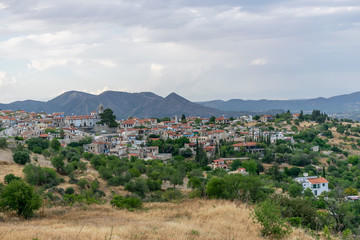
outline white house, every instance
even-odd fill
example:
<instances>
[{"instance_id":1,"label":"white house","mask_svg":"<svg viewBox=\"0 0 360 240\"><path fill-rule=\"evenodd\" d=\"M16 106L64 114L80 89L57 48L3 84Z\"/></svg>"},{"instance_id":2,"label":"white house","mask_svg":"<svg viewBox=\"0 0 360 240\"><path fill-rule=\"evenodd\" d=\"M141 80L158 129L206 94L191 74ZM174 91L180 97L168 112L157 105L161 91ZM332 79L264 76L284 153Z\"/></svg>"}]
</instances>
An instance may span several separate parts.
<instances>
[{"instance_id":1,"label":"white house","mask_svg":"<svg viewBox=\"0 0 360 240\"><path fill-rule=\"evenodd\" d=\"M319 178L316 176L312 176L310 177L299 177L294 180L299 183L303 186L303 188L304 190L308 188L310 188L315 196L317 196L321 194L323 192L328 192L328 184L329 182L324 178Z\"/></svg>"}]
</instances>

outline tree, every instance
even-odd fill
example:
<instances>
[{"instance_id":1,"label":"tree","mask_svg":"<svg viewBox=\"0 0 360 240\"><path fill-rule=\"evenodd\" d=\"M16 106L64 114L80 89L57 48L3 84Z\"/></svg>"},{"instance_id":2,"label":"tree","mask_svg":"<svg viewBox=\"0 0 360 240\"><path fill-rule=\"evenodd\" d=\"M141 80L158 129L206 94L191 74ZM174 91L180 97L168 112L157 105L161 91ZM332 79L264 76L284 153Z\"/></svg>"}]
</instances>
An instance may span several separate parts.
<instances>
[{"instance_id":1,"label":"tree","mask_svg":"<svg viewBox=\"0 0 360 240\"><path fill-rule=\"evenodd\" d=\"M287 224L285 220L282 216L281 206L276 202L269 200L267 200L256 206L254 210L251 214L251 216L254 220L262 225L261 231L263 236L269 236L280 239L284 238L284 237L292 232L291 227Z\"/></svg>"},{"instance_id":2,"label":"tree","mask_svg":"<svg viewBox=\"0 0 360 240\"><path fill-rule=\"evenodd\" d=\"M254 160L248 160L250 161L245 161L242 163L242 167L246 169L247 171L248 172L254 174L256 173L257 169L257 162Z\"/></svg>"},{"instance_id":3,"label":"tree","mask_svg":"<svg viewBox=\"0 0 360 240\"><path fill-rule=\"evenodd\" d=\"M231 165L231 169L229 170L233 171L238 169L242 164L240 159L235 159L232 163Z\"/></svg>"},{"instance_id":4,"label":"tree","mask_svg":"<svg viewBox=\"0 0 360 240\"><path fill-rule=\"evenodd\" d=\"M55 138L51 141L50 145L52 149L56 150L56 151L60 149L61 145L59 141Z\"/></svg>"},{"instance_id":5,"label":"tree","mask_svg":"<svg viewBox=\"0 0 360 240\"><path fill-rule=\"evenodd\" d=\"M0 138L0 148L6 148L8 145L6 139L7 138Z\"/></svg>"},{"instance_id":6,"label":"tree","mask_svg":"<svg viewBox=\"0 0 360 240\"><path fill-rule=\"evenodd\" d=\"M211 116L209 119L209 123L215 123L215 122L216 117L215 116Z\"/></svg>"},{"instance_id":7,"label":"tree","mask_svg":"<svg viewBox=\"0 0 360 240\"><path fill-rule=\"evenodd\" d=\"M183 183L183 179L184 177L180 172L176 171L175 173L171 175L169 181L170 179L170 183L174 185L174 189L176 185L182 185Z\"/></svg>"},{"instance_id":8,"label":"tree","mask_svg":"<svg viewBox=\"0 0 360 240\"><path fill-rule=\"evenodd\" d=\"M300 175L301 169L297 167L293 167L289 169L288 174L289 175L292 177L298 177L299 173Z\"/></svg>"},{"instance_id":9,"label":"tree","mask_svg":"<svg viewBox=\"0 0 360 240\"><path fill-rule=\"evenodd\" d=\"M112 110L110 108L106 108L103 113L100 113L101 122L100 120L98 123L99 124L105 124L112 128L117 127L120 125L114 120L116 120L116 116L114 115Z\"/></svg>"},{"instance_id":10,"label":"tree","mask_svg":"<svg viewBox=\"0 0 360 240\"><path fill-rule=\"evenodd\" d=\"M59 173L63 171L64 169L64 157L60 155L58 156L56 156L51 159L52 166L53 165L56 169L58 173L59 171Z\"/></svg>"},{"instance_id":11,"label":"tree","mask_svg":"<svg viewBox=\"0 0 360 240\"><path fill-rule=\"evenodd\" d=\"M357 196L358 195L358 191L354 188L352 187L348 187L350 188L347 188L344 190L344 194L348 196L353 196L353 195Z\"/></svg>"},{"instance_id":12,"label":"tree","mask_svg":"<svg viewBox=\"0 0 360 240\"><path fill-rule=\"evenodd\" d=\"M293 184L290 184L289 188L288 192L289 190L289 195L294 198L297 197L301 196L302 195L303 187L302 188L301 184L295 183L291 183Z\"/></svg>"},{"instance_id":13,"label":"tree","mask_svg":"<svg viewBox=\"0 0 360 240\"><path fill-rule=\"evenodd\" d=\"M4 181L7 185L8 184L12 181L16 180L20 180L22 178L18 177L17 177L13 174L8 174L4 177Z\"/></svg>"},{"instance_id":14,"label":"tree","mask_svg":"<svg viewBox=\"0 0 360 240\"><path fill-rule=\"evenodd\" d=\"M199 163L202 166L206 166L208 163L208 158L205 151L201 146L200 148L198 141L196 143L195 155L196 153L195 158L195 162Z\"/></svg>"},{"instance_id":15,"label":"tree","mask_svg":"<svg viewBox=\"0 0 360 240\"><path fill-rule=\"evenodd\" d=\"M304 121L304 117L303 110L301 110L299 117L298 116L299 121Z\"/></svg>"},{"instance_id":16,"label":"tree","mask_svg":"<svg viewBox=\"0 0 360 240\"><path fill-rule=\"evenodd\" d=\"M25 164L30 162L30 156L28 152L24 151L18 151L13 154L13 158L14 162L22 165L26 165Z\"/></svg>"},{"instance_id":17,"label":"tree","mask_svg":"<svg viewBox=\"0 0 360 240\"><path fill-rule=\"evenodd\" d=\"M41 152L49 147L49 140L41 138L32 138L26 141L29 149L34 152Z\"/></svg>"},{"instance_id":18,"label":"tree","mask_svg":"<svg viewBox=\"0 0 360 240\"><path fill-rule=\"evenodd\" d=\"M41 199L39 195L35 193L35 188L26 183L22 180L15 180L12 181L2 189L0 196L0 205L2 209L9 210L15 210L19 216L21 216L27 219L33 216L34 210L41 208Z\"/></svg>"},{"instance_id":19,"label":"tree","mask_svg":"<svg viewBox=\"0 0 360 240\"><path fill-rule=\"evenodd\" d=\"M310 188L306 188L303 193L303 196L306 198L313 199L315 197L311 189Z\"/></svg>"},{"instance_id":20,"label":"tree","mask_svg":"<svg viewBox=\"0 0 360 240\"><path fill-rule=\"evenodd\" d=\"M205 190L208 196L211 198L219 199L224 198L226 185L224 178L214 177L212 178L211 178L209 182L206 186L206 190Z\"/></svg>"}]
</instances>

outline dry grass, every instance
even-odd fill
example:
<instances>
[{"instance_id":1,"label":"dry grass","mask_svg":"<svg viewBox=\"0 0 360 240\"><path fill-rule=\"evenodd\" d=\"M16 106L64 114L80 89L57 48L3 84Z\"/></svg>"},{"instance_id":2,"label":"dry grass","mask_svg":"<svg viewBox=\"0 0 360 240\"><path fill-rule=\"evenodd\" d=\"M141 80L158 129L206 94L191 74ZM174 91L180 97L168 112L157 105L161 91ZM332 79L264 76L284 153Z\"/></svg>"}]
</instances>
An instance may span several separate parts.
<instances>
[{"instance_id":1,"label":"dry grass","mask_svg":"<svg viewBox=\"0 0 360 240\"><path fill-rule=\"evenodd\" d=\"M151 203L145 204L145 210L131 212L124 210L118 210L113 208L108 205L98 206L90 206L86 209L79 207L68 208L60 207L45 209L44 217L40 217L27 221L22 221L10 216L3 217L3 221L0 225L0 239L52 239L62 240L75 239L93 240L102 239L146 239L173 240L192 239L196 240L205 239L247 239L251 240L262 239L259 232L259 225L253 223L249 217L250 207L244 204L237 204L227 201L199 200L189 200L182 203ZM313 239L299 230L295 230L288 239Z\"/></svg>"}]
</instances>

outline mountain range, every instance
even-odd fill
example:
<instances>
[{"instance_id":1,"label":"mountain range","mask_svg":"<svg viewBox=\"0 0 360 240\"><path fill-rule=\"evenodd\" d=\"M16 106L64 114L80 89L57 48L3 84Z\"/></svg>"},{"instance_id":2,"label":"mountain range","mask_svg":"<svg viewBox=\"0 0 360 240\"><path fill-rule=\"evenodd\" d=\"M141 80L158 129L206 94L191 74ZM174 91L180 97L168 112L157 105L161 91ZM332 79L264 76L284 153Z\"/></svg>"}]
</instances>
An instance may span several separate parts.
<instances>
[{"instance_id":1,"label":"mountain range","mask_svg":"<svg viewBox=\"0 0 360 240\"><path fill-rule=\"evenodd\" d=\"M232 99L228 101L217 100L202 102L192 102L182 97L175 93L170 94L164 98L151 92L132 93L113 91L106 91L98 95L91 94L77 91L69 91L58 96L48 101L36 101L32 100L18 101L7 104L0 104L0 109L7 110L24 110L30 112L45 112L49 113L58 112L63 112L67 115L79 115L88 114L97 109L100 104L107 108L111 108L119 120L132 116L143 118L154 117L171 117L177 115L179 118L183 113L187 116L209 117L213 115L218 116L236 117L245 114L274 114L289 110L292 112L309 111L317 109L329 114L343 114L349 117L357 118L360 112L360 92L327 98L320 98L297 100L252 100Z\"/></svg>"},{"instance_id":2,"label":"mountain range","mask_svg":"<svg viewBox=\"0 0 360 240\"><path fill-rule=\"evenodd\" d=\"M58 112L63 112L67 115L81 115L88 114L93 111L97 111L101 103L105 108L109 108L113 110L118 119L124 119L133 116L142 118L157 117L161 118L166 116L171 117L177 115L179 118L183 113L187 116L209 117L213 115L216 116L225 116L247 114L247 112L240 112L224 111L204 106L190 101L174 93L170 94L164 98L153 93L149 92L132 93L112 91L107 91L97 95L76 91L70 91L60 95L55 98L45 102L29 100L23 101L18 101L8 104L0 104L0 109L7 110L24 110L30 112L45 112L49 113Z\"/></svg>"},{"instance_id":3,"label":"mountain range","mask_svg":"<svg viewBox=\"0 0 360 240\"><path fill-rule=\"evenodd\" d=\"M292 100L251 100L233 99L226 101L218 100L199 102L198 103L204 106L219 109L225 111L252 111L259 112L266 111L270 109L275 109L290 110L291 112L298 113L302 110L305 112L309 112L315 109L317 109L328 114L336 114L346 116L350 116L354 118L358 117L360 110L360 92L354 92L354 93L336 96L328 98L324 98L322 97L310 99Z\"/></svg>"}]
</instances>

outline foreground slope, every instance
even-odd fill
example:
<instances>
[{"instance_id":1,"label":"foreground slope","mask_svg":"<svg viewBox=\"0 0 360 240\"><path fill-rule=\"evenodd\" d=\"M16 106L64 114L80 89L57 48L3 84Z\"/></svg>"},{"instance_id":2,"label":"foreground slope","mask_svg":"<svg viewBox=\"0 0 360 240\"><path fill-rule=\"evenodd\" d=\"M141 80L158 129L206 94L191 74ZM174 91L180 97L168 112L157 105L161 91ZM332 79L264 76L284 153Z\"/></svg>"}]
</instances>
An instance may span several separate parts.
<instances>
[{"instance_id":1,"label":"foreground slope","mask_svg":"<svg viewBox=\"0 0 360 240\"><path fill-rule=\"evenodd\" d=\"M19 222L15 219L7 220L0 225L0 239L55 239L59 240L76 239L92 240L103 239L145 239L176 240L201 239L205 240L222 239L237 239L250 240L263 239L260 235L259 225L253 223L249 217L250 206L243 204L236 204L230 201L210 200L188 200L181 203L146 203L143 210L132 212L114 209L108 205L95 205L84 207L56 207L45 210L43 215L29 221ZM288 239L312 239L301 231L295 230Z\"/></svg>"}]
</instances>

